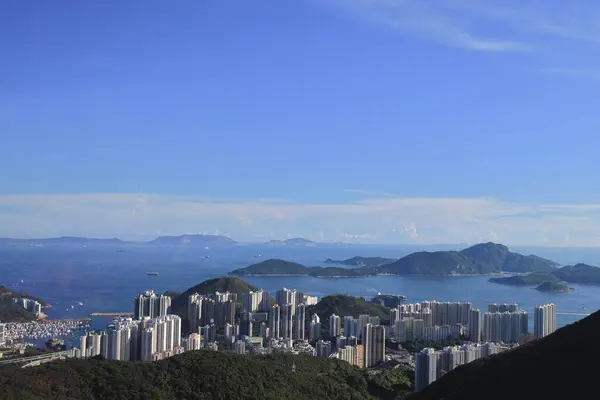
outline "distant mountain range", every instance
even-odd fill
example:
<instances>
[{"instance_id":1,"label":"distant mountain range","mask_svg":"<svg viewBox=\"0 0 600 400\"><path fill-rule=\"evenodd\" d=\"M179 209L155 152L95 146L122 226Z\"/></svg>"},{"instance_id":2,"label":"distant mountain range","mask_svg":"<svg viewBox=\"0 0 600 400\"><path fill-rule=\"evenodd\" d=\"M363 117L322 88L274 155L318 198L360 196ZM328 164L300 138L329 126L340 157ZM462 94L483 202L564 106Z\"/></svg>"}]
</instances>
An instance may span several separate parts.
<instances>
[{"instance_id":1,"label":"distant mountain range","mask_svg":"<svg viewBox=\"0 0 600 400\"><path fill-rule=\"evenodd\" d=\"M7 238L0 238L0 245L22 245L35 246L58 245L71 245L88 246L111 245L144 244L149 245L172 246L180 245L195 246L226 246L239 244L238 242L228 237L221 235L186 234L177 236L162 236L149 241L126 241L116 238L104 239L80 237L35 238L31 239ZM284 240L271 240L265 244L276 246L303 247L321 245L349 245L342 242L328 243L319 243L303 238L292 238Z\"/></svg>"},{"instance_id":2,"label":"distant mountain range","mask_svg":"<svg viewBox=\"0 0 600 400\"><path fill-rule=\"evenodd\" d=\"M60 237L56 238L27 239L9 238L0 238L0 244L5 245L78 245L101 245L103 244L116 245L128 243L116 238L104 239L77 237Z\"/></svg>"},{"instance_id":3,"label":"distant mountain range","mask_svg":"<svg viewBox=\"0 0 600 400\"><path fill-rule=\"evenodd\" d=\"M141 242L125 241L115 238L107 239L103 239L79 237L69 237L29 239L0 238L0 245L24 245L35 246L58 245L98 246L103 245L112 245L116 246L130 244L135 244L169 246L179 245L198 246L212 246L237 245L237 242L228 237L219 235L213 235L191 234L192 235L169 236L162 236L147 242Z\"/></svg>"},{"instance_id":4,"label":"distant mountain range","mask_svg":"<svg viewBox=\"0 0 600 400\"><path fill-rule=\"evenodd\" d=\"M228 237L217 235L202 235L198 234L196 235L165 236L159 237L149 242L146 244L153 245L188 245L192 246L197 245L203 246L228 245L234 245L238 244L237 242Z\"/></svg>"},{"instance_id":5,"label":"distant mountain range","mask_svg":"<svg viewBox=\"0 0 600 400\"><path fill-rule=\"evenodd\" d=\"M410 254L397 260L378 257L355 257L345 260L339 261L328 259L324 263L331 263L349 265L357 268L329 267L309 267L283 260L272 259L230 272L235 275L287 275L294 276L307 275L321 277L357 277L377 275L431 275L436 276L469 275L480 275L507 272L523 273L528 272L539 272L548 273L557 271L558 263L532 255L523 255L511 252L506 246L489 242L475 245L461 251L441 251L429 252L423 251Z\"/></svg>"},{"instance_id":6,"label":"distant mountain range","mask_svg":"<svg viewBox=\"0 0 600 400\"><path fill-rule=\"evenodd\" d=\"M315 246L317 243L313 241L307 239L301 238L289 238L291 239L281 240L272 240L266 243L267 244L277 246L295 246L299 247L306 246Z\"/></svg>"}]
</instances>

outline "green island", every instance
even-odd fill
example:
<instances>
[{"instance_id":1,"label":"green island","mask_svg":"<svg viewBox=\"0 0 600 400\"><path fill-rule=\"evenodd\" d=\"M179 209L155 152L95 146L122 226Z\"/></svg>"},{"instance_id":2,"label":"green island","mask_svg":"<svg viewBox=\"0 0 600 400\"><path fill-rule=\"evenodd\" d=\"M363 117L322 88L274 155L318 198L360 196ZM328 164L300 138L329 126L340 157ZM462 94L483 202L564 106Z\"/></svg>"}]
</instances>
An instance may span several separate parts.
<instances>
[{"instance_id":1,"label":"green island","mask_svg":"<svg viewBox=\"0 0 600 400\"><path fill-rule=\"evenodd\" d=\"M532 274L488 279L493 283L517 286L527 286L531 287L540 285L546 282L554 284L557 290L551 290L552 286L545 285L539 290L544 291L555 291L559 292L572 291L572 289L560 282L581 284L600 285L600 268L586 264L579 263L575 265L562 267L551 272L530 273Z\"/></svg>"},{"instance_id":2,"label":"green island","mask_svg":"<svg viewBox=\"0 0 600 400\"><path fill-rule=\"evenodd\" d=\"M13 305L12 298L27 298L39 302L42 306L42 308L47 308L52 306L43 300L26 293L12 290L4 286L0 286L0 321L5 322L24 322L33 321L37 319L36 315L19 306Z\"/></svg>"},{"instance_id":3,"label":"green island","mask_svg":"<svg viewBox=\"0 0 600 400\"><path fill-rule=\"evenodd\" d=\"M394 258L374 257L368 257L356 256L351 258L343 260L334 260L328 257L324 262L327 264L334 264L351 266L358 267L375 267L392 263L398 260Z\"/></svg>"},{"instance_id":4,"label":"green island","mask_svg":"<svg viewBox=\"0 0 600 400\"><path fill-rule=\"evenodd\" d=\"M242 356L206 350L190 351L158 362L120 361L71 359L43 364L35 368L3 367L0 374L1 398L28 399L56 398L67 399L207 399L356 399L399 399L412 391L411 372L399 368L380 371L364 371L345 362L318 357L292 355Z\"/></svg>"},{"instance_id":5,"label":"green island","mask_svg":"<svg viewBox=\"0 0 600 400\"><path fill-rule=\"evenodd\" d=\"M532 287L540 284L544 282L556 282L560 280L553 275L548 273L530 273L532 274L510 276L506 277L498 277L490 278L489 282L507 285L516 286L527 286Z\"/></svg>"},{"instance_id":6,"label":"green island","mask_svg":"<svg viewBox=\"0 0 600 400\"><path fill-rule=\"evenodd\" d=\"M372 275L376 275L376 272L366 268L355 268L357 269L338 267L309 267L293 262L277 259L269 259L262 262L243 268L232 271L231 274L241 276L311 276L323 278L348 277L362 277Z\"/></svg>"},{"instance_id":7,"label":"green island","mask_svg":"<svg viewBox=\"0 0 600 400\"><path fill-rule=\"evenodd\" d=\"M559 282L553 282L547 281L539 284L536 288L536 290L543 292L569 292L574 290L574 289L563 283Z\"/></svg>"},{"instance_id":8,"label":"green island","mask_svg":"<svg viewBox=\"0 0 600 400\"><path fill-rule=\"evenodd\" d=\"M407 398L411 400L428 400L451 399L471 400L492 399L587 399L590 393L595 393L597 385L589 368L589 364L584 361L597 352L597 334L600 329L600 312L595 312L588 317L559 329L552 334L505 352L489 357L479 359L451 370L418 393L410 394ZM580 379L588 375L591 379ZM536 382L545 382L541 386Z\"/></svg>"},{"instance_id":9,"label":"green island","mask_svg":"<svg viewBox=\"0 0 600 400\"><path fill-rule=\"evenodd\" d=\"M536 272L551 272L556 271L557 263L532 255L523 255L512 252L504 245L492 243L481 243L459 251L439 251L431 252L423 251L410 254L397 260L378 257L355 257L342 261L326 259L325 264L345 264L355 268L331 267L310 267L288 261L276 259L271 259L232 271L231 274L241 276L311 276L327 278L338 277L362 277L378 275L392 275L409 276L413 275L438 276L455 276L497 274L505 272L521 273Z\"/></svg>"}]
</instances>

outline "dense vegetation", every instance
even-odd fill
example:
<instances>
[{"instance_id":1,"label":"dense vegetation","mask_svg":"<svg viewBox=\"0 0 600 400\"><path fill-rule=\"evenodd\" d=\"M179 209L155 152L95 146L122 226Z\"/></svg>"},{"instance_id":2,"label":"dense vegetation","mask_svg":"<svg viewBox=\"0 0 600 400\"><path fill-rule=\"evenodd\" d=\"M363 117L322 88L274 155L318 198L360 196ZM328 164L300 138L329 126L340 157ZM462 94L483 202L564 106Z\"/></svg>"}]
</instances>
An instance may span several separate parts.
<instances>
[{"instance_id":1,"label":"dense vegetation","mask_svg":"<svg viewBox=\"0 0 600 400\"><path fill-rule=\"evenodd\" d=\"M506 246L489 242L475 245L460 251L415 252L392 263L381 267L382 270L399 275L453 275L498 273L502 271L515 272L539 272L554 271L557 263L533 255L525 256L518 253L510 252Z\"/></svg>"},{"instance_id":2,"label":"dense vegetation","mask_svg":"<svg viewBox=\"0 0 600 400\"><path fill-rule=\"evenodd\" d=\"M368 268L351 269L340 267L307 267L297 263L278 259L270 259L259 263L243 268L232 271L231 274L242 276L257 275L276 275L330 277L360 277L376 274Z\"/></svg>"},{"instance_id":3,"label":"dense vegetation","mask_svg":"<svg viewBox=\"0 0 600 400\"><path fill-rule=\"evenodd\" d=\"M460 251L460 253L470 258L483 265L506 272L543 272L554 271L558 265L556 262L532 255L524 255L512 252L504 245L489 242L475 245Z\"/></svg>"},{"instance_id":4,"label":"dense vegetation","mask_svg":"<svg viewBox=\"0 0 600 400\"><path fill-rule=\"evenodd\" d=\"M475 361L451 371L419 393L408 397L413 400L456 399L583 399L593 398L597 390L596 371L590 364L600 356L600 348L597 344L600 327L600 312L596 312L589 317L567 326L546 337L497 355Z\"/></svg>"},{"instance_id":5,"label":"dense vegetation","mask_svg":"<svg viewBox=\"0 0 600 400\"><path fill-rule=\"evenodd\" d=\"M548 273L530 273L532 274L504 277L490 278L489 281L495 283L516 286L527 286L532 287L540 284L544 282L552 282L560 280L553 275Z\"/></svg>"},{"instance_id":6,"label":"dense vegetation","mask_svg":"<svg viewBox=\"0 0 600 400\"><path fill-rule=\"evenodd\" d=\"M4 367L0 374L0 398L37 399L177 399L296 399L397 399L411 390L411 381L404 369L396 369L375 374L370 374L345 362L318 357L281 355L253 357L231 355L203 350L186 353L157 362L127 362L77 359L49 363L33 368Z\"/></svg>"},{"instance_id":7,"label":"dense vegetation","mask_svg":"<svg viewBox=\"0 0 600 400\"><path fill-rule=\"evenodd\" d=\"M0 321L5 322L24 322L36 320L36 316L19 306L14 306L12 302L12 298L28 298L40 302L44 306L50 306L46 302L38 298L31 296L26 293L12 290L3 286L0 286Z\"/></svg>"},{"instance_id":8,"label":"dense vegetation","mask_svg":"<svg viewBox=\"0 0 600 400\"><path fill-rule=\"evenodd\" d=\"M536 287L536 290L544 292L568 292L573 290L574 289L565 284L559 282L555 282L545 281L547 282L543 282Z\"/></svg>"},{"instance_id":9,"label":"dense vegetation","mask_svg":"<svg viewBox=\"0 0 600 400\"><path fill-rule=\"evenodd\" d=\"M343 260L334 260L329 258L325 260L325 263L332 264L336 264L352 266L357 267L375 267L395 262L398 260L393 258L373 257L366 257L356 256L351 258Z\"/></svg>"}]
</instances>

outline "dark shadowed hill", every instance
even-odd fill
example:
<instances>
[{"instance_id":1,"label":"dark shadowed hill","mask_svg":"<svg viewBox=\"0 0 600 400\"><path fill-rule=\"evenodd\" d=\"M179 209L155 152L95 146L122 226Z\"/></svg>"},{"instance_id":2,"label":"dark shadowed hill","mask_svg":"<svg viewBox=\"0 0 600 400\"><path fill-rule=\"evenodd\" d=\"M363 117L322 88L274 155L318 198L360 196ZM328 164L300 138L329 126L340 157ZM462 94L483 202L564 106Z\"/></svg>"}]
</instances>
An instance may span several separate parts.
<instances>
[{"instance_id":1,"label":"dark shadowed hill","mask_svg":"<svg viewBox=\"0 0 600 400\"><path fill-rule=\"evenodd\" d=\"M597 399L597 374L598 368L595 361L600 357L600 348L597 343L600 332L600 312L596 312L587 318L558 330L553 334L510 351L476 361L460 367L450 372L417 394L408 397L412 400L506 399L515 400L548 399Z\"/></svg>"},{"instance_id":2,"label":"dark shadowed hill","mask_svg":"<svg viewBox=\"0 0 600 400\"><path fill-rule=\"evenodd\" d=\"M186 353L156 362L109 361L76 359L51 363L32 368L4 367L0 369L0 399L61 399L65 400L114 399L142 400L153 399L167 400L176 399L220 400L240 399L305 400L322 399L381 399L388 400L397 399L411 387L410 379L405 374L384 372L381 377L371 375L345 362L317 357L284 355L252 357L231 355L205 350Z\"/></svg>"}]
</instances>

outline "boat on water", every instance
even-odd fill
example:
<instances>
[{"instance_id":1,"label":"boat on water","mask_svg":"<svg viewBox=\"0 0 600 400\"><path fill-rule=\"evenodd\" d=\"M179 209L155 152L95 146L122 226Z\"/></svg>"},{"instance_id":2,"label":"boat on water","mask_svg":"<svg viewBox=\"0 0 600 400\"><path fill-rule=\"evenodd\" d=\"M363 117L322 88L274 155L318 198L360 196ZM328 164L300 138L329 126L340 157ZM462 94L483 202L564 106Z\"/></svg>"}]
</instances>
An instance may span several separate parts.
<instances>
[{"instance_id":1,"label":"boat on water","mask_svg":"<svg viewBox=\"0 0 600 400\"><path fill-rule=\"evenodd\" d=\"M160 274L157 272L147 272L146 274L150 276L157 276Z\"/></svg>"},{"instance_id":2,"label":"boat on water","mask_svg":"<svg viewBox=\"0 0 600 400\"><path fill-rule=\"evenodd\" d=\"M210 259L210 256L204 256L203 259L208 260L206 259Z\"/></svg>"},{"instance_id":3,"label":"boat on water","mask_svg":"<svg viewBox=\"0 0 600 400\"><path fill-rule=\"evenodd\" d=\"M254 255L254 258L258 258L262 256L259 254L256 255Z\"/></svg>"}]
</instances>

